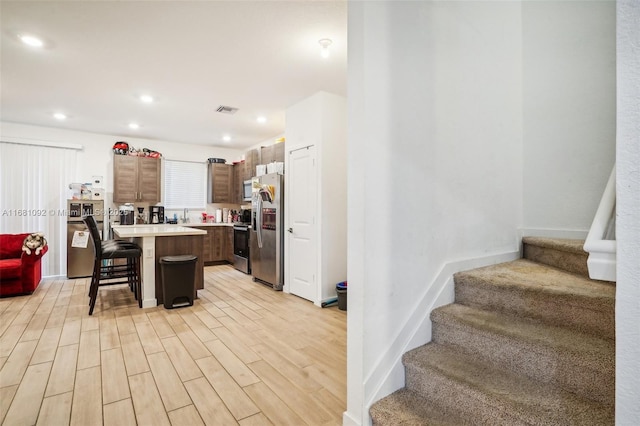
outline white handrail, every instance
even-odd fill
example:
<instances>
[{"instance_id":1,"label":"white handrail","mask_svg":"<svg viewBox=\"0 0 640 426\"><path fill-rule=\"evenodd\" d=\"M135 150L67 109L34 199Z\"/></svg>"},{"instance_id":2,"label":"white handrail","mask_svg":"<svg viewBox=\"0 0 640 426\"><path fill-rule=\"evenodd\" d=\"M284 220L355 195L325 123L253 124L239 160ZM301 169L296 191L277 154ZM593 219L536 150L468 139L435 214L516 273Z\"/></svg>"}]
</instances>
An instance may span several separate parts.
<instances>
[{"instance_id":1,"label":"white handrail","mask_svg":"<svg viewBox=\"0 0 640 426\"><path fill-rule=\"evenodd\" d=\"M584 245L584 250L590 254L587 261L590 278L594 279L610 281L616 281L616 248L615 231L616 197L615 186L616 182L615 177L616 169L615 164L613 168Z\"/></svg>"}]
</instances>

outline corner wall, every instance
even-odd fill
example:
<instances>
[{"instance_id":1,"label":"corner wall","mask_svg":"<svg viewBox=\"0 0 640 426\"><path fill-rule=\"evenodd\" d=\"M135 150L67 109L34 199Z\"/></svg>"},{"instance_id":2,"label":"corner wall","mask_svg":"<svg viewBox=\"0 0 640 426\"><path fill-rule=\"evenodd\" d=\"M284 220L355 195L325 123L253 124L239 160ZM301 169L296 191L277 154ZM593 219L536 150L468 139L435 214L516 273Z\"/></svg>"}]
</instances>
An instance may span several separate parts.
<instances>
[{"instance_id":1,"label":"corner wall","mask_svg":"<svg viewBox=\"0 0 640 426\"><path fill-rule=\"evenodd\" d=\"M348 388L345 424L369 424L368 407L375 399L404 385L404 375L397 359L389 361L387 355L441 271L458 260L485 258L518 250L517 229L520 223L522 192L521 42L520 3L511 2L353 2L349 3L349 134L348 161L349 237ZM431 335L422 332L411 344L426 343Z\"/></svg>"},{"instance_id":2,"label":"corner wall","mask_svg":"<svg viewBox=\"0 0 640 426\"><path fill-rule=\"evenodd\" d=\"M525 235L565 236L585 239L615 161L616 69L615 30L615 1L522 1L523 105L523 163L524 167L523 226Z\"/></svg>"}]
</instances>

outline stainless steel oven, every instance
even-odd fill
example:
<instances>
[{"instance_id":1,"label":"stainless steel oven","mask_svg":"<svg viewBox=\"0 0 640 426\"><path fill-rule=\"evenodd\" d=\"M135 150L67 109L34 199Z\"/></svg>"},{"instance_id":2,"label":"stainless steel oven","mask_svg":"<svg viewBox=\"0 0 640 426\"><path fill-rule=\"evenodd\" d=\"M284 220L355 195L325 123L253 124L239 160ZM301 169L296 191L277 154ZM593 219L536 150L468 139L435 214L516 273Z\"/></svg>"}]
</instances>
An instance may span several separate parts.
<instances>
[{"instance_id":1,"label":"stainless steel oven","mask_svg":"<svg viewBox=\"0 0 640 426\"><path fill-rule=\"evenodd\" d=\"M251 273L249 254L249 237L250 239L249 225L245 224L234 224L234 267L239 270L247 274Z\"/></svg>"}]
</instances>

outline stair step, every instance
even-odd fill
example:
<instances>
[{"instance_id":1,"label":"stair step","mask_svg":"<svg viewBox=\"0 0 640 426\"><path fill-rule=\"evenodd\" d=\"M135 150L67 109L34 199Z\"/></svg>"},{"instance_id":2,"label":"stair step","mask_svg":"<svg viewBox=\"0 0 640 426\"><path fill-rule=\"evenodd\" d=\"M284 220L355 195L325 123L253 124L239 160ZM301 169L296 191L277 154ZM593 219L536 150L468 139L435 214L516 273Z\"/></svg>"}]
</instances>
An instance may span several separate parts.
<instances>
[{"instance_id":1,"label":"stair step","mask_svg":"<svg viewBox=\"0 0 640 426\"><path fill-rule=\"evenodd\" d=\"M422 396L407 389L403 388L384 398L374 404L370 409L370 413L374 425L387 426L458 426L464 424L462 420L457 415L448 413L425 401Z\"/></svg>"},{"instance_id":2,"label":"stair step","mask_svg":"<svg viewBox=\"0 0 640 426\"><path fill-rule=\"evenodd\" d=\"M490 266L454 274L456 303L537 319L547 324L569 327L573 329L609 339L615 339L615 286L611 283L593 280L524 259Z\"/></svg>"},{"instance_id":3,"label":"stair step","mask_svg":"<svg viewBox=\"0 0 640 426\"><path fill-rule=\"evenodd\" d=\"M588 277L588 269L587 265L588 253L583 250L584 240L562 239L535 237L523 237L523 257L526 259L551 266L573 273Z\"/></svg>"},{"instance_id":4,"label":"stair step","mask_svg":"<svg viewBox=\"0 0 640 426\"><path fill-rule=\"evenodd\" d=\"M433 325L432 340L437 343L454 346L459 350L483 359L487 362L495 364L543 382L558 386L584 397L608 404L614 403L615 354L615 345L613 341L528 319L487 311L458 304L452 304L435 309L431 315Z\"/></svg>"},{"instance_id":5,"label":"stair step","mask_svg":"<svg viewBox=\"0 0 640 426\"><path fill-rule=\"evenodd\" d=\"M429 407L441 416L444 411L445 418L452 415L460 417L454 424L488 424L529 425L533 424L594 425L614 424L614 406L586 399L574 394L509 371L504 369L498 364L489 364L472 355L461 353L454 348L434 343L430 343L404 354L403 359L406 370L406 390L412 398L398 397L420 407ZM404 402L399 402L392 393L392 401L384 402L388 406L404 406Z\"/></svg>"}]
</instances>

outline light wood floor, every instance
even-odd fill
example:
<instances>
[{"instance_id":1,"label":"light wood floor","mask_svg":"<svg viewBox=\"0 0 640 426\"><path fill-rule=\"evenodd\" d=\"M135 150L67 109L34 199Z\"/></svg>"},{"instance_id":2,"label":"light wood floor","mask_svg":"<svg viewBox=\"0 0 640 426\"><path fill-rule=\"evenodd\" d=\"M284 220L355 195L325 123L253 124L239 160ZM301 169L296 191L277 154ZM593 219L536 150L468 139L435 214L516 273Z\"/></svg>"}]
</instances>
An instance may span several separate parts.
<instances>
[{"instance_id":1,"label":"light wood floor","mask_svg":"<svg viewBox=\"0 0 640 426\"><path fill-rule=\"evenodd\" d=\"M33 295L0 299L0 422L4 425L200 425L340 425L346 405L346 313L335 307L321 309L309 302L253 282L250 277L228 266L205 267L205 285L193 307L167 310L163 308L139 309L126 285L101 288L93 317L88 315L88 280L44 280Z\"/></svg>"}]
</instances>

